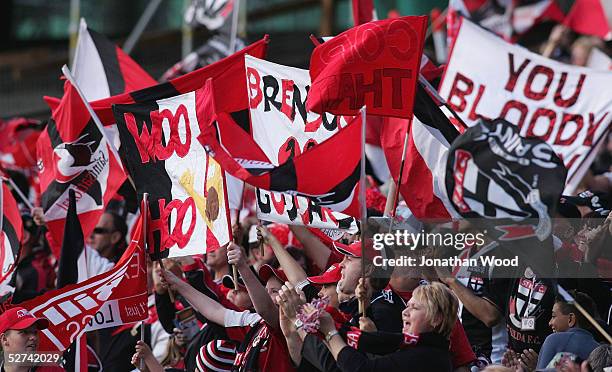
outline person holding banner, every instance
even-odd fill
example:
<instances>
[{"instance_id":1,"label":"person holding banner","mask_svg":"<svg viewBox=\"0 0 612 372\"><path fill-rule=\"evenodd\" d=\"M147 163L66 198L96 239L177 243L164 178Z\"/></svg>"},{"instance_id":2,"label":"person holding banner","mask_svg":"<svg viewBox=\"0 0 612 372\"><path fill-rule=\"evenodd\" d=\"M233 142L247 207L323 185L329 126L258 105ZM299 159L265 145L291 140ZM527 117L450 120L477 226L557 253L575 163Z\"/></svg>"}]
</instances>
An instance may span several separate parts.
<instances>
[{"instance_id":1,"label":"person holding banner","mask_svg":"<svg viewBox=\"0 0 612 372\"><path fill-rule=\"evenodd\" d=\"M246 311L240 312L229 309L209 297L204 295L169 271L162 271L163 278L165 285L181 294L199 312L210 321L225 327L231 340L241 341L234 365L241 370L254 368L264 371L272 369L279 371L294 371L289 357L285 340L279 328L277 305L271 296L276 294L286 279L282 270L273 269L269 266L261 266L258 279L248 265L240 247L230 242L228 249L228 263L236 264L246 286L257 313ZM266 283L265 287L261 284L260 280Z\"/></svg>"}]
</instances>

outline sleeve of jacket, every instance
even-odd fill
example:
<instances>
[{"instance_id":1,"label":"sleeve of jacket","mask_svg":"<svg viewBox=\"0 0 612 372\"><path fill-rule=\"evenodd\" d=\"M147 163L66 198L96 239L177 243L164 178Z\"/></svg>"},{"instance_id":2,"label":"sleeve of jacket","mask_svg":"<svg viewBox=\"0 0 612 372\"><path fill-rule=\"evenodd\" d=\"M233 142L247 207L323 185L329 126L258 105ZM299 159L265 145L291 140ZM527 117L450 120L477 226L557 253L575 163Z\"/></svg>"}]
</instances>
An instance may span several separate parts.
<instances>
[{"instance_id":1,"label":"sleeve of jacket","mask_svg":"<svg viewBox=\"0 0 612 372\"><path fill-rule=\"evenodd\" d=\"M302 350L303 359L305 359L318 370L324 372L338 372L340 371L331 353L325 344L316 335L308 334L304 339Z\"/></svg>"}]
</instances>

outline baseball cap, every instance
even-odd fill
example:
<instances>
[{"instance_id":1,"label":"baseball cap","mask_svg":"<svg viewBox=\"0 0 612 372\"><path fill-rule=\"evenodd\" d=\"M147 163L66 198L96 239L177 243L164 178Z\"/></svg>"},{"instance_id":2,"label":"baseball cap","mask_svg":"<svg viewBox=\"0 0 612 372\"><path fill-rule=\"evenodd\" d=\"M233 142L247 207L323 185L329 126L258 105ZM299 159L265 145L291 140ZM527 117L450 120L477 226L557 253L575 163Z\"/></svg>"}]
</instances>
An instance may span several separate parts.
<instances>
[{"instance_id":1,"label":"baseball cap","mask_svg":"<svg viewBox=\"0 0 612 372\"><path fill-rule=\"evenodd\" d=\"M235 284L232 275L224 275L222 279L222 283L226 288L233 289L240 289L244 290L246 287L241 276L239 275L237 279L238 283L238 288L235 288Z\"/></svg>"},{"instance_id":2,"label":"baseball cap","mask_svg":"<svg viewBox=\"0 0 612 372\"><path fill-rule=\"evenodd\" d=\"M259 268L259 277L260 279L264 284L273 276L277 277L282 283L289 281L288 280L284 272L281 268L277 269L275 269L271 266L267 264L263 265Z\"/></svg>"},{"instance_id":3,"label":"baseball cap","mask_svg":"<svg viewBox=\"0 0 612 372\"><path fill-rule=\"evenodd\" d=\"M346 256L357 258L362 258L361 245L361 241L356 241L348 245L336 242L333 243L335 249L340 253ZM380 255L380 252L375 250L373 247L373 241L370 239L366 240L365 248L366 258L371 260L375 257Z\"/></svg>"},{"instance_id":4,"label":"baseball cap","mask_svg":"<svg viewBox=\"0 0 612 372\"><path fill-rule=\"evenodd\" d=\"M47 328L49 324L48 320L44 318L37 318L31 314L28 310L22 307L13 307L0 315L0 333L3 333L10 329L16 330L20 330L28 328L33 325L36 325L39 330Z\"/></svg>"},{"instance_id":5,"label":"baseball cap","mask_svg":"<svg viewBox=\"0 0 612 372\"><path fill-rule=\"evenodd\" d=\"M337 263L330 266L323 274L316 276L312 276L307 278L308 281L316 285L320 285L333 284L339 282L341 278L341 266Z\"/></svg>"}]
</instances>

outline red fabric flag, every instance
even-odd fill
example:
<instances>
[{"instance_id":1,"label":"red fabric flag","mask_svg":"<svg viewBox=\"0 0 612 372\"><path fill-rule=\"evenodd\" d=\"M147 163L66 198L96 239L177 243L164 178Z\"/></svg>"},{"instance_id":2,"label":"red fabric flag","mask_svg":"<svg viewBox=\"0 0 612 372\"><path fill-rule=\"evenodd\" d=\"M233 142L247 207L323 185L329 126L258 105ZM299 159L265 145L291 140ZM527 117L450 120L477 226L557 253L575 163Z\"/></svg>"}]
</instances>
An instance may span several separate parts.
<instances>
[{"instance_id":1,"label":"red fabric flag","mask_svg":"<svg viewBox=\"0 0 612 372\"><path fill-rule=\"evenodd\" d=\"M127 104L162 99L197 90L202 87L209 78L214 80L223 76L224 85L215 91L220 102L225 102L228 106L221 107L222 111L232 112L248 107L248 98L246 90L238 90L239 94L226 87L240 87L244 86L245 69L244 64L244 55L248 54L258 58L265 58L269 38L266 34L264 38L229 56L219 61L172 80L147 88L111 97L90 103L105 126L114 124L115 120L111 106L115 104ZM235 99L230 100L222 99L230 92Z\"/></svg>"},{"instance_id":2,"label":"red fabric flag","mask_svg":"<svg viewBox=\"0 0 612 372\"><path fill-rule=\"evenodd\" d=\"M603 0L576 0L572 8L563 22L566 26L579 33L584 34L597 36L605 40L612 40L612 30L605 11ZM612 4L606 7L612 8Z\"/></svg>"},{"instance_id":3,"label":"red fabric flag","mask_svg":"<svg viewBox=\"0 0 612 372\"><path fill-rule=\"evenodd\" d=\"M63 351L78 337L88 331L122 325L147 319L148 315L147 307L147 271L144 248L141 243L142 239L142 222L140 218L135 228L132 241L119 261L112 270L93 277L81 283L67 286L61 289L48 292L20 305L27 309L36 317L43 317L49 320L49 328L41 332L41 344L38 351Z\"/></svg>"},{"instance_id":4,"label":"red fabric flag","mask_svg":"<svg viewBox=\"0 0 612 372\"><path fill-rule=\"evenodd\" d=\"M374 5L374 0L352 0L352 9L353 13L354 23L357 26L377 19L375 10Z\"/></svg>"},{"instance_id":5,"label":"red fabric flag","mask_svg":"<svg viewBox=\"0 0 612 372\"><path fill-rule=\"evenodd\" d=\"M23 232L23 228L21 216L16 202L10 190L3 181L0 192L0 204L2 208L2 214L0 222L1 227L0 234L0 263L2 271L0 275L0 296L13 291L7 286L11 279L16 265L15 264L20 252L20 244Z\"/></svg>"},{"instance_id":6,"label":"red fabric flag","mask_svg":"<svg viewBox=\"0 0 612 372\"><path fill-rule=\"evenodd\" d=\"M308 96L307 109L319 113L328 112L338 115L356 115L362 106L367 105L367 114L410 118L412 114L414 91L419 69L427 24L427 16L414 16L370 22L348 30L315 48L311 57L310 70L312 86Z\"/></svg>"},{"instance_id":7,"label":"red fabric flag","mask_svg":"<svg viewBox=\"0 0 612 372\"><path fill-rule=\"evenodd\" d=\"M274 166L248 133L248 122L240 125L235 121L240 115L220 112L219 105L223 108L224 104L216 104L213 98L212 81L209 81L202 90L196 92L198 112L198 120L203 133L197 138L221 166L232 175L256 187L271 191L286 192L308 197L319 205L354 216L358 216L359 208L357 199L359 172L360 168L361 116L357 115L348 125L322 143L299 155L289 159L279 166Z\"/></svg>"},{"instance_id":8,"label":"red fabric flag","mask_svg":"<svg viewBox=\"0 0 612 372\"><path fill-rule=\"evenodd\" d=\"M36 142L42 130L42 126L39 121L23 118L15 118L4 122L0 121L0 131L3 135L0 139L0 163L5 169L31 170L36 167Z\"/></svg>"},{"instance_id":9,"label":"red fabric flag","mask_svg":"<svg viewBox=\"0 0 612 372\"><path fill-rule=\"evenodd\" d=\"M68 203L68 190L74 188L77 198L77 210L85 238L89 236L104 211L104 208L116 193L126 177L119 160L113 154L109 144L92 119L76 89L66 80L64 88L64 95L60 104L53 112L52 116L38 141L39 175L42 200L41 205L44 211L48 227L54 243L51 248L55 256L59 257L60 244L62 241Z\"/></svg>"}]
</instances>

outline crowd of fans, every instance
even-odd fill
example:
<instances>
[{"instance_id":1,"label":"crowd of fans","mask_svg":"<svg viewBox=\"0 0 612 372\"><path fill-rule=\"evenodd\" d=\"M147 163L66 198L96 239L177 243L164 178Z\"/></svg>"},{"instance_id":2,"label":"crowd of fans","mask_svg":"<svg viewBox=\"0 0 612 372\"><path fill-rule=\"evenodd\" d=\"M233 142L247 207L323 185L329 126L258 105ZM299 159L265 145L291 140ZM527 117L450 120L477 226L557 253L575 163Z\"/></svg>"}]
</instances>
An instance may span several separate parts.
<instances>
[{"instance_id":1,"label":"crowd of fans","mask_svg":"<svg viewBox=\"0 0 612 372\"><path fill-rule=\"evenodd\" d=\"M149 314L142 341L140 324L126 325L87 333L90 370L129 371L139 368L143 359L146 371L441 371L521 371L550 370L603 372L612 365L612 348L605 334L611 334L612 312L612 134L608 135L584 182L585 194L560 200L554 226L555 266L560 277L565 269L595 268L582 278L554 279L541 277L524 261L514 277L502 278L492 275L492 267L474 267L464 276L447 275L439 270L403 267L381 269L371 262L378 253L368 242L364 253L358 236L347 234L335 242L308 228L257 221L253 210L233 226L233 243L203 255L163 259L163 269L158 262L148 262ZM57 260L51 253L41 208L22 213L24 232L14 278L13 308L0 316L0 342L5 352L36 351L39 329L46 327L46 320L21 314L19 304L55 287ZM89 276L110 270L125 250L131 226L126 208L113 204L107 209L86 242ZM595 38L569 39L561 27L552 33L553 58L584 66L591 48L600 46ZM385 200L375 182L370 180L368 215L381 216ZM568 289L575 303L558 293L557 283ZM392 246L394 256L416 254ZM232 266L239 274L235 280Z\"/></svg>"}]
</instances>

